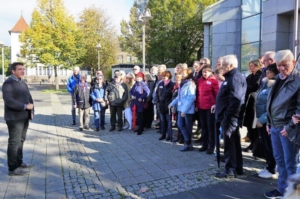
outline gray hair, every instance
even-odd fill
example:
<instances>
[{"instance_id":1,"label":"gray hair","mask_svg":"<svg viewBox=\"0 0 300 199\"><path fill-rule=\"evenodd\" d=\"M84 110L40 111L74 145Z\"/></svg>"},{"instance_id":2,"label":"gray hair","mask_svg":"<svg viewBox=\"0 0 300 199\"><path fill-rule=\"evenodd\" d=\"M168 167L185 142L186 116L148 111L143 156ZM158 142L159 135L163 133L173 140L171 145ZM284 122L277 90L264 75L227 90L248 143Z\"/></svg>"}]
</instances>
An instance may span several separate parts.
<instances>
[{"instance_id":1,"label":"gray hair","mask_svg":"<svg viewBox=\"0 0 300 199\"><path fill-rule=\"evenodd\" d=\"M285 60L288 61L294 60L294 56L292 52L291 51L287 49L288 50L282 50L277 52L274 57L274 61L277 63L279 63Z\"/></svg>"},{"instance_id":2,"label":"gray hair","mask_svg":"<svg viewBox=\"0 0 300 199\"><path fill-rule=\"evenodd\" d=\"M163 65L159 65L158 68L160 68L164 71L166 71L167 68L166 65L162 64Z\"/></svg>"},{"instance_id":3,"label":"gray hair","mask_svg":"<svg viewBox=\"0 0 300 199\"><path fill-rule=\"evenodd\" d=\"M236 56L232 54L231 55L227 55L222 57L223 61L226 65L233 65L234 68L237 68L238 66L238 61Z\"/></svg>"},{"instance_id":4,"label":"gray hair","mask_svg":"<svg viewBox=\"0 0 300 199\"><path fill-rule=\"evenodd\" d=\"M80 69L78 66L74 67L73 71L74 70L80 71Z\"/></svg>"},{"instance_id":5,"label":"gray hair","mask_svg":"<svg viewBox=\"0 0 300 199\"><path fill-rule=\"evenodd\" d=\"M200 61L201 63L201 60L205 60L206 64L211 64L211 63L210 59L209 59L205 57L201 58Z\"/></svg>"},{"instance_id":6,"label":"gray hair","mask_svg":"<svg viewBox=\"0 0 300 199\"><path fill-rule=\"evenodd\" d=\"M124 70L120 70L119 73L121 73L121 76L124 77L126 76L126 72Z\"/></svg>"},{"instance_id":7,"label":"gray hair","mask_svg":"<svg viewBox=\"0 0 300 199\"><path fill-rule=\"evenodd\" d=\"M180 67L183 69L187 69L188 67L189 66L185 63L183 63L183 65L182 63Z\"/></svg>"},{"instance_id":8,"label":"gray hair","mask_svg":"<svg viewBox=\"0 0 300 199\"><path fill-rule=\"evenodd\" d=\"M269 51L265 52L264 56L267 56L268 58L273 60L274 62L274 58L276 53L273 51Z\"/></svg>"},{"instance_id":9,"label":"gray hair","mask_svg":"<svg viewBox=\"0 0 300 199\"><path fill-rule=\"evenodd\" d=\"M126 77L135 79L135 76L133 72L128 72L130 73L127 73Z\"/></svg>"}]
</instances>

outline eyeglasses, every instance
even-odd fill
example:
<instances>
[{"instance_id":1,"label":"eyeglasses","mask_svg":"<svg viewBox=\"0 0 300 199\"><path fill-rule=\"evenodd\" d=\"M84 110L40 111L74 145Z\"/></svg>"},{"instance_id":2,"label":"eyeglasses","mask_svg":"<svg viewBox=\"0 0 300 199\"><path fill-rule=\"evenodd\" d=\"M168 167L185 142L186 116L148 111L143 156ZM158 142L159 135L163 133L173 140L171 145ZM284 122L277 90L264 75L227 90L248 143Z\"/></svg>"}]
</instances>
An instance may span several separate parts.
<instances>
[{"instance_id":1,"label":"eyeglasses","mask_svg":"<svg viewBox=\"0 0 300 199\"><path fill-rule=\"evenodd\" d=\"M136 70L138 69L134 69L132 70Z\"/></svg>"},{"instance_id":2,"label":"eyeglasses","mask_svg":"<svg viewBox=\"0 0 300 199\"><path fill-rule=\"evenodd\" d=\"M200 61L200 65L206 64L201 62Z\"/></svg>"}]
</instances>

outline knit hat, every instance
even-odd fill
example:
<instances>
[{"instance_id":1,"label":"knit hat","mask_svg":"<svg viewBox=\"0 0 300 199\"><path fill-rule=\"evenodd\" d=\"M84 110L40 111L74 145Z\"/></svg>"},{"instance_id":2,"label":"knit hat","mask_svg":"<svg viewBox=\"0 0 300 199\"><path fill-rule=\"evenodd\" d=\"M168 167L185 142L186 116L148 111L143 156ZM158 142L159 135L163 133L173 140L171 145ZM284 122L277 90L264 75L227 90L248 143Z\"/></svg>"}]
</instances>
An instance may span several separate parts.
<instances>
[{"instance_id":1,"label":"knit hat","mask_svg":"<svg viewBox=\"0 0 300 199\"><path fill-rule=\"evenodd\" d=\"M136 77L140 77L144 79L144 74L142 72L138 72L136 75Z\"/></svg>"}]
</instances>

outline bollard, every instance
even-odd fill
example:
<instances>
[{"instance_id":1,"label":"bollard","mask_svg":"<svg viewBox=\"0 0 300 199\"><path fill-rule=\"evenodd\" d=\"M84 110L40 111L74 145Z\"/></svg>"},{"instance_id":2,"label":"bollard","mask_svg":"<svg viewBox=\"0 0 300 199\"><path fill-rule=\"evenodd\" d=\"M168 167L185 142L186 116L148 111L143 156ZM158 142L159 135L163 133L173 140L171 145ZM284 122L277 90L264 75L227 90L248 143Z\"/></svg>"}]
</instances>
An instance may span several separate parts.
<instances>
[{"instance_id":1,"label":"bollard","mask_svg":"<svg viewBox=\"0 0 300 199\"><path fill-rule=\"evenodd\" d=\"M40 82L40 87L41 85L41 80Z\"/></svg>"}]
</instances>

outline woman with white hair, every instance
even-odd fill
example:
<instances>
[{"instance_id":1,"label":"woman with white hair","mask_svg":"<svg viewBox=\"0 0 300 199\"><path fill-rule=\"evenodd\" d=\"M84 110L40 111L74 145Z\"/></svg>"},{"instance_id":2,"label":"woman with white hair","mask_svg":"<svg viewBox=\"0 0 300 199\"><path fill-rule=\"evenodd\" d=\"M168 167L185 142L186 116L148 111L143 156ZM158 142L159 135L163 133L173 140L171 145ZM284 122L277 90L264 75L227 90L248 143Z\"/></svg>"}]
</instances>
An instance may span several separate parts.
<instances>
[{"instance_id":1,"label":"woman with white hair","mask_svg":"<svg viewBox=\"0 0 300 199\"><path fill-rule=\"evenodd\" d=\"M134 73L131 72L126 75L126 85L128 89L128 98L124 105L125 110L124 111L125 117L127 121L127 123L128 124L124 125L123 129L127 129L127 127L130 131L132 128L132 111L130 105L130 93L129 93L135 83L135 77Z\"/></svg>"}]
</instances>

